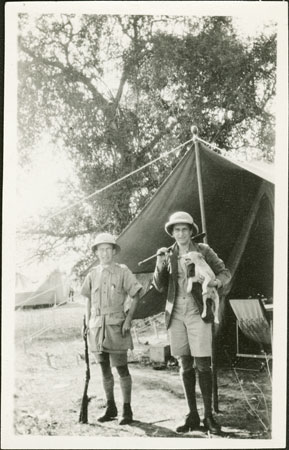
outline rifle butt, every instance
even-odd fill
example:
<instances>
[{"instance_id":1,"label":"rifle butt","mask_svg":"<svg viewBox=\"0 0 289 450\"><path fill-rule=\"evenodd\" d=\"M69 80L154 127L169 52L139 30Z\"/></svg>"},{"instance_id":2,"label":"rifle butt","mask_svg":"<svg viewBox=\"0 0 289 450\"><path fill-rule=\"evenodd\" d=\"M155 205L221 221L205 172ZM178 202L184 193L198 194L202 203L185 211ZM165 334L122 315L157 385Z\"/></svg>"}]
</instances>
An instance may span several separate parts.
<instances>
[{"instance_id":1,"label":"rifle butt","mask_svg":"<svg viewBox=\"0 0 289 450\"><path fill-rule=\"evenodd\" d=\"M84 424L88 423L88 397L86 396L84 396L82 400L81 408L79 418L79 422Z\"/></svg>"}]
</instances>

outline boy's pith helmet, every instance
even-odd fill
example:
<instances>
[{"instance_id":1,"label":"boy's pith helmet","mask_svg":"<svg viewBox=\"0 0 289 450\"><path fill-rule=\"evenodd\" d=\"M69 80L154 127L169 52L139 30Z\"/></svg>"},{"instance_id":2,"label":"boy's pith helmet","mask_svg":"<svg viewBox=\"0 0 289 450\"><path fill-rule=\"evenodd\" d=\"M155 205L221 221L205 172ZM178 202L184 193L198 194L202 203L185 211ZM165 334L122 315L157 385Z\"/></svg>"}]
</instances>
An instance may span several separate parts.
<instances>
[{"instance_id":1,"label":"boy's pith helmet","mask_svg":"<svg viewBox=\"0 0 289 450\"><path fill-rule=\"evenodd\" d=\"M116 243L116 239L112 234L108 233L100 233L96 238L96 239L92 247L92 251L95 251L100 244L111 244L115 249L117 253L121 250L119 245Z\"/></svg>"}]
</instances>

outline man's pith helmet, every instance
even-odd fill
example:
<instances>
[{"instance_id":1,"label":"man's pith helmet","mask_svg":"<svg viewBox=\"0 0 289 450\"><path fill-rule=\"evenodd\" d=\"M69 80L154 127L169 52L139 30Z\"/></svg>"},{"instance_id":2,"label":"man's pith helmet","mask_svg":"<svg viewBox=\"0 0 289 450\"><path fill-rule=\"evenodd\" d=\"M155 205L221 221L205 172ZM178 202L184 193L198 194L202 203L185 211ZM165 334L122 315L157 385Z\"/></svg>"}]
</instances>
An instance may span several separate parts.
<instances>
[{"instance_id":1,"label":"man's pith helmet","mask_svg":"<svg viewBox=\"0 0 289 450\"><path fill-rule=\"evenodd\" d=\"M112 234L108 233L99 233L101 234L97 235L96 239L92 247L92 251L95 251L100 244L111 244L116 251L118 253L120 250L120 246L116 243L116 239Z\"/></svg>"},{"instance_id":2,"label":"man's pith helmet","mask_svg":"<svg viewBox=\"0 0 289 450\"><path fill-rule=\"evenodd\" d=\"M171 236L172 236L173 226L177 224L188 224L193 231L193 235L197 234L199 233L199 229L195 222L194 221L191 215L187 213L182 211L179 211L174 213L170 216L169 220L165 225L165 229L167 233Z\"/></svg>"}]
</instances>

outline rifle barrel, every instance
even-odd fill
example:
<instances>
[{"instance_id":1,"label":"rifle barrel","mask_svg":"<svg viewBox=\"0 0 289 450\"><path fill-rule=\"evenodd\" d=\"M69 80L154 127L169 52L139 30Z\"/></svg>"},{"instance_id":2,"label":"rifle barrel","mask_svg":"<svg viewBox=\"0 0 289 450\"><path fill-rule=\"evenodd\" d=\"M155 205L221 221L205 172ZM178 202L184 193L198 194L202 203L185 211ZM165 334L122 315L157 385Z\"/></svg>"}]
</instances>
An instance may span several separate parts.
<instances>
[{"instance_id":1,"label":"rifle barrel","mask_svg":"<svg viewBox=\"0 0 289 450\"><path fill-rule=\"evenodd\" d=\"M90 374L89 357L87 339L87 335L85 331L86 327L85 316L83 318L83 337L85 344L85 360L86 366L85 383L84 390L82 398L79 420L80 423L87 423L88 421L88 407L89 399L87 394L88 390L88 386L90 378Z\"/></svg>"}]
</instances>

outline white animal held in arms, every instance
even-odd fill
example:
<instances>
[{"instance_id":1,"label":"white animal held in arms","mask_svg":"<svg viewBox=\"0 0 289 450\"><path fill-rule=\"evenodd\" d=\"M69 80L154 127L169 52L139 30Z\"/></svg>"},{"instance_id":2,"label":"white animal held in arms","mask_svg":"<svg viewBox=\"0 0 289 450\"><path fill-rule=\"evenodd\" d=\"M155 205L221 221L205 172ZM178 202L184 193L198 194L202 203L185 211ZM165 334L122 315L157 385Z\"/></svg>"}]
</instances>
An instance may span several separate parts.
<instances>
[{"instance_id":1,"label":"white animal held in arms","mask_svg":"<svg viewBox=\"0 0 289 450\"><path fill-rule=\"evenodd\" d=\"M211 298L215 307L214 310L214 322L219 323L218 315L219 307L219 296L216 288L208 286L208 283L216 279L214 272L205 260L203 255L196 251L192 251L182 256L185 260L187 264L195 263L195 274L193 277L189 275L188 279L187 292L191 292L193 282L198 281L199 277L203 277L205 279L202 283L203 310L201 317L204 318L207 314L207 308L206 299Z\"/></svg>"}]
</instances>

